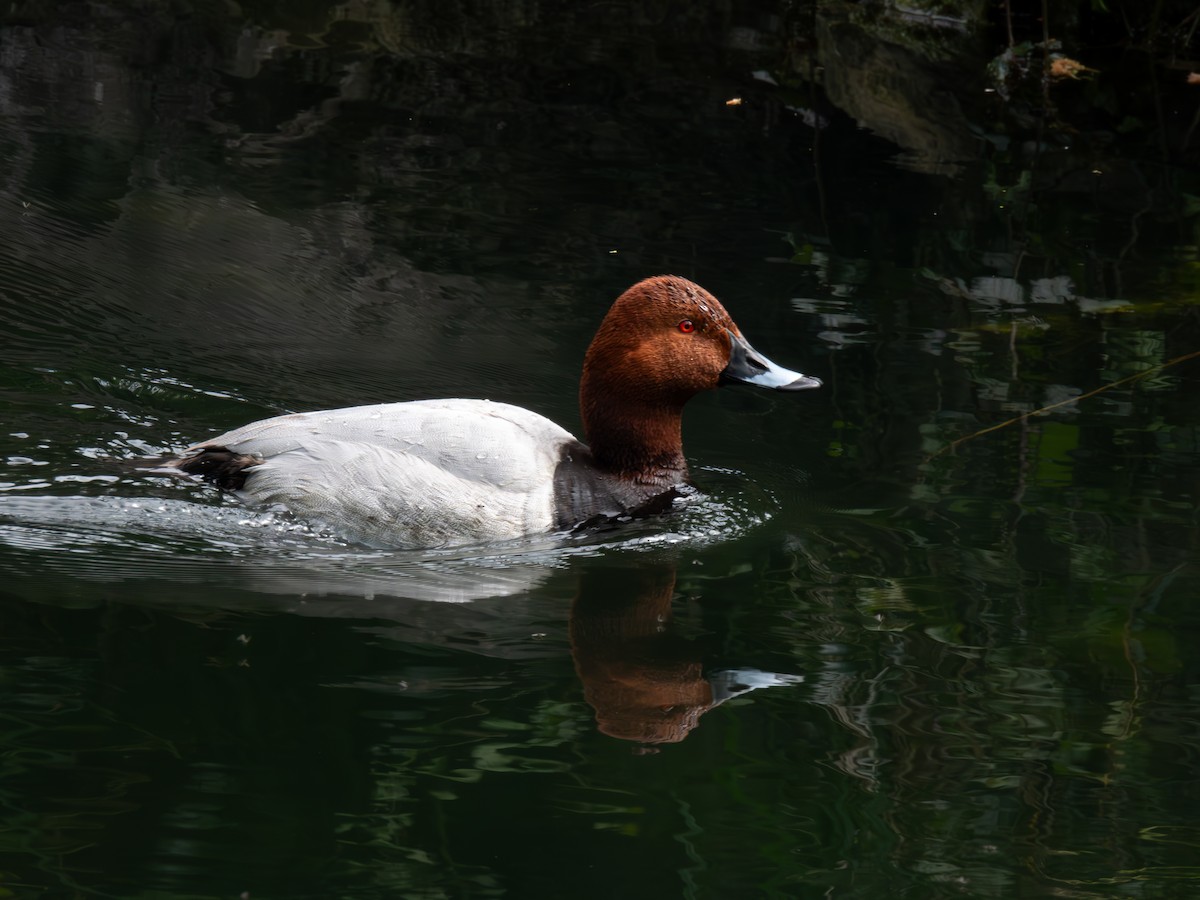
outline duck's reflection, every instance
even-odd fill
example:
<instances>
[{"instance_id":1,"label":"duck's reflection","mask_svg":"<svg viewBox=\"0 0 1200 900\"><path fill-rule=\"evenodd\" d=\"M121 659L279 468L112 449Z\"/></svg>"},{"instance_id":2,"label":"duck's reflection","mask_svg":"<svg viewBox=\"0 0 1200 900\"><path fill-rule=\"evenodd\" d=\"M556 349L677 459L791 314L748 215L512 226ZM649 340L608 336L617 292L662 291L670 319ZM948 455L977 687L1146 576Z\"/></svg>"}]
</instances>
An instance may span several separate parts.
<instances>
[{"instance_id":1,"label":"duck's reflection","mask_svg":"<svg viewBox=\"0 0 1200 900\"><path fill-rule=\"evenodd\" d=\"M562 628L565 623L575 668L600 732L615 738L649 744L680 742L695 728L703 714L728 699L759 687L799 683L803 677L743 668L705 670L706 642L687 638L674 627L672 610L676 579L676 561L638 561L637 566L578 564L573 575L548 561L521 560L508 562L398 555L269 556L265 554L218 556L140 552L137 544L87 563L77 554L43 555L32 538L24 542L0 541L0 576L9 595L42 602L58 593L78 606L78 580L106 585L94 593L94 602L169 608L192 621L216 622L250 612L291 614L309 619L335 619L358 623L353 630L405 645L418 645L513 661L559 656L563 653ZM35 537L58 534L49 527L78 517L92 507L72 504L66 509L39 509L46 528L25 530ZM404 677L401 669L391 681L409 685L422 679ZM563 617L563 597L575 595L568 617Z\"/></svg>"},{"instance_id":2,"label":"duck's reflection","mask_svg":"<svg viewBox=\"0 0 1200 900\"><path fill-rule=\"evenodd\" d=\"M672 601L675 584L674 567L590 570L582 581L570 615L569 630L571 649L586 701L594 708L599 731L612 737L649 744L680 742L694 729L703 714L728 699L758 687L798 683L803 677L745 669L726 669L704 673L704 644L684 638L672 626Z\"/></svg>"}]
</instances>

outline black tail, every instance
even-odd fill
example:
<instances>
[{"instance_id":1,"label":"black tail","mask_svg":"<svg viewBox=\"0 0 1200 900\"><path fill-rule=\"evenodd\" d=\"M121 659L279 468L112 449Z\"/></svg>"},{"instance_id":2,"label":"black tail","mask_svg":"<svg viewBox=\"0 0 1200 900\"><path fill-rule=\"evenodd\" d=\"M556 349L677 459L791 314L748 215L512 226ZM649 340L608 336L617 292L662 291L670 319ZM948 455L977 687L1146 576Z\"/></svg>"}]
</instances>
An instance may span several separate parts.
<instances>
[{"instance_id":1,"label":"black tail","mask_svg":"<svg viewBox=\"0 0 1200 900\"><path fill-rule=\"evenodd\" d=\"M242 489L248 475L248 469L260 464L263 460L244 454L239 454L223 447L203 448L194 455L171 461L168 465L195 476L224 490L236 491Z\"/></svg>"}]
</instances>

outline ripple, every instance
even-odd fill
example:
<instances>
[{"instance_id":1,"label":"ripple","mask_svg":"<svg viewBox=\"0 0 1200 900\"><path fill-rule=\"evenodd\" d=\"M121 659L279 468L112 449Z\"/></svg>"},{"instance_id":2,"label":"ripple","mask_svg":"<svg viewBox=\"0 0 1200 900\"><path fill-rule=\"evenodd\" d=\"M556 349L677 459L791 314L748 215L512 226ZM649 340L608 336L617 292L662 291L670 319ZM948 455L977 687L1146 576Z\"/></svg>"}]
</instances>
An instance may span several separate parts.
<instances>
[{"instance_id":1,"label":"ripple","mask_svg":"<svg viewBox=\"0 0 1200 900\"><path fill-rule=\"evenodd\" d=\"M307 597L404 598L448 603L525 594L576 558L607 554L640 553L680 545L692 547L732 540L771 518L761 491L738 472L706 471L713 493L694 492L679 498L671 514L624 522L614 522L578 533L538 535L515 540L442 549L392 551L363 548L284 514L250 510L230 502L214 505L177 498L111 496L51 496L31 490L0 495L0 571L10 583L56 577L102 583L144 581L161 589L162 584L200 586L212 597L248 592Z\"/></svg>"}]
</instances>

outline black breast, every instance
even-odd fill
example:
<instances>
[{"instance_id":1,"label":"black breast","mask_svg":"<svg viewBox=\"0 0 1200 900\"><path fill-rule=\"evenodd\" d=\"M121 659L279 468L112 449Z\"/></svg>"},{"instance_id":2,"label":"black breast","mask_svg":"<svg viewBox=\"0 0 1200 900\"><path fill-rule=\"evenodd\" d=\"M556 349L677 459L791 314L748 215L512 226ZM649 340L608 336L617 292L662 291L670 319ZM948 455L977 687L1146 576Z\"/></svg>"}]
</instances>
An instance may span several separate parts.
<instances>
[{"instance_id":1,"label":"black breast","mask_svg":"<svg viewBox=\"0 0 1200 900\"><path fill-rule=\"evenodd\" d=\"M580 441L573 441L563 446L561 459L554 474L554 496L556 527L560 529L572 529L622 515L638 516L659 514L669 509L674 499L679 495L672 483L644 483L619 477L596 468L590 449Z\"/></svg>"}]
</instances>

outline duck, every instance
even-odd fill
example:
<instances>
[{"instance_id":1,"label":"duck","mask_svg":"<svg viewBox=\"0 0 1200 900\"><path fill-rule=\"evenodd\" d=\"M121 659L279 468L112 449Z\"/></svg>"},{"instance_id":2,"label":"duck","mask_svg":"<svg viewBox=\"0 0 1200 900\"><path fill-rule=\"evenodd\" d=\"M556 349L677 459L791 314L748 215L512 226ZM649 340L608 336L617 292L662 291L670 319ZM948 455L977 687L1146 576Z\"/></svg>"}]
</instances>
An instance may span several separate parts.
<instances>
[{"instance_id":1,"label":"duck","mask_svg":"<svg viewBox=\"0 0 1200 900\"><path fill-rule=\"evenodd\" d=\"M210 483L252 507L281 510L351 541L379 548L420 549L492 542L579 529L601 521L662 511L692 483L680 436L683 407L696 394L731 383L787 392L819 388L822 380L777 365L752 347L716 297L685 277L661 275L643 279L623 292L609 308L586 352L578 391L584 441L544 416L516 405L484 399L435 399L395 402L280 415L250 423L188 447L166 467Z\"/></svg>"}]
</instances>

